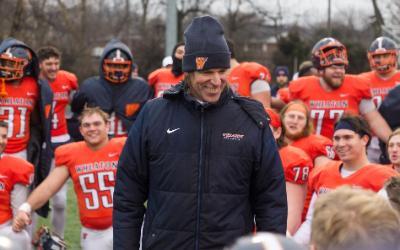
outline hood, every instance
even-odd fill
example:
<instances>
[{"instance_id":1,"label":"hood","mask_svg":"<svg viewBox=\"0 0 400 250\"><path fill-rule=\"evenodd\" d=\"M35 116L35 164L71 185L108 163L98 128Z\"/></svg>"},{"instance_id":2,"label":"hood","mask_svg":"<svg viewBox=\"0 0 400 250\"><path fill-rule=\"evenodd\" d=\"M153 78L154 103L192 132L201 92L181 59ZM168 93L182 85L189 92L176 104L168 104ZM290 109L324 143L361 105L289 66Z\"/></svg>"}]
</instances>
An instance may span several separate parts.
<instances>
[{"instance_id":1,"label":"hood","mask_svg":"<svg viewBox=\"0 0 400 250\"><path fill-rule=\"evenodd\" d=\"M102 77L100 78L104 78L104 76L102 68L103 62L107 55L114 50L119 49L128 55L129 58L132 62L132 66L133 64L133 57L131 52L127 45L115 38L114 38L108 42L105 47L102 54L100 59L99 74ZM131 75L132 69L131 70L131 71L129 75ZM129 76L129 80L131 77L132 76Z\"/></svg>"},{"instance_id":2,"label":"hood","mask_svg":"<svg viewBox=\"0 0 400 250\"><path fill-rule=\"evenodd\" d=\"M32 56L32 62L30 66L25 72L25 76L31 76L37 79L39 75L39 65L37 56L35 52L23 42L11 37L7 38L1 42L0 47L0 53L2 53L8 49L9 47L16 46L23 47L27 49L31 52Z\"/></svg>"}]
</instances>

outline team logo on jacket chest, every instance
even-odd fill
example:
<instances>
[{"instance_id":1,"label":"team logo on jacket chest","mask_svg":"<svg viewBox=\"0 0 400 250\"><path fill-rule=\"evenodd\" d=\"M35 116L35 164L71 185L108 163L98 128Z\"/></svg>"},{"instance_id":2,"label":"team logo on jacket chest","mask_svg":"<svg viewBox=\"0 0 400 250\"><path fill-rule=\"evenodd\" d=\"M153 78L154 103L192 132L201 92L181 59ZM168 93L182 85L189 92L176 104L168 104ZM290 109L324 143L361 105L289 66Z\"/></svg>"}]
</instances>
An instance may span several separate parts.
<instances>
[{"instance_id":1,"label":"team logo on jacket chest","mask_svg":"<svg viewBox=\"0 0 400 250\"><path fill-rule=\"evenodd\" d=\"M229 133L222 133L222 136L224 140L235 141L241 141L243 139L245 135L241 134Z\"/></svg>"}]
</instances>

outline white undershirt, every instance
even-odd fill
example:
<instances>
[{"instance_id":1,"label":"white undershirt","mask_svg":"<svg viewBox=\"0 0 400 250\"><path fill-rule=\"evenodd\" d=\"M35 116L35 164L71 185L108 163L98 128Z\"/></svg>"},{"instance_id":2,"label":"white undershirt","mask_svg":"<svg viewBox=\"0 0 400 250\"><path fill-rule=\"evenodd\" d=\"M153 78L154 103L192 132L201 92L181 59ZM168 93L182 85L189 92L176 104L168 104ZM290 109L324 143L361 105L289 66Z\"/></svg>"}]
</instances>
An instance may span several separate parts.
<instances>
[{"instance_id":1,"label":"white undershirt","mask_svg":"<svg viewBox=\"0 0 400 250\"><path fill-rule=\"evenodd\" d=\"M270 86L268 82L264 80L259 79L252 82L250 91L252 95L255 94L262 92L269 92L271 91Z\"/></svg>"}]
</instances>

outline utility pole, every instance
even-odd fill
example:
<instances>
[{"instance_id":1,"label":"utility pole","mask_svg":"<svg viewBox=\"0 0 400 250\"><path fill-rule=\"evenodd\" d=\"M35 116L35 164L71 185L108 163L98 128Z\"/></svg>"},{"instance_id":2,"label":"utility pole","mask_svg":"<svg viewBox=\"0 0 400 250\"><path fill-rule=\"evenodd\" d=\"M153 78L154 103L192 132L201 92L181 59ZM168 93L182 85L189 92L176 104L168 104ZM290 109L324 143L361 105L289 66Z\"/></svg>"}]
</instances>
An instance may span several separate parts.
<instances>
[{"instance_id":1,"label":"utility pole","mask_svg":"<svg viewBox=\"0 0 400 250\"><path fill-rule=\"evenodd\" d=\"M166 23L165 42L166 40L165 49L165 56L167 56L171 55L173 47L176 45L177 41L177 13L176 0L167 0L167 8Z\"/></svg>"},{"instance_id":2,"label":"utility pole","mask_svg":"<svg viewBox=\"0 0 400 250\"><path fill-rule=\"evenodd\" d=\"M331 20L331 0L328 0L328 14L327 12L328 16L327 27L329 37L330 36L332 36Z\"/></svg>"}]
</instances>

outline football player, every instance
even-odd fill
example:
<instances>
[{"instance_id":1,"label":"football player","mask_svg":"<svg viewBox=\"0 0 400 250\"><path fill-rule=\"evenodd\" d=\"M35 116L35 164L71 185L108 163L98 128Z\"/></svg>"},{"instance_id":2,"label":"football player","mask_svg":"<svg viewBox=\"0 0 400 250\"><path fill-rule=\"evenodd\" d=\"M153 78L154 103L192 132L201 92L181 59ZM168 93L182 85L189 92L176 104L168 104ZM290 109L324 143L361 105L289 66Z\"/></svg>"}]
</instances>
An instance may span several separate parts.
<instances>
[{"instance_id":1,"label":"football player","mask_svg":"<svg viewBox=\"0 0 400 250\"><path fill-rule=\"evenodd\" d=\"M292 101L281 110L282 130L282 137L285 142L290 145L301 149L308 154L316 167L324 164L331 159L335 159L335 153L332 147L332 140L326 137L319 135L313 134L313 125L308 108L302 101Z\"/></svg>"},{"instance_id":2,"label":"football player","mask_svg":"<svg viewBox=\"0 0 400 250\"><path fill-rule=\"evenodd\" d=\"M279 115L271 109L265 109L270 119L270 126L274 136L278 143L279 153L284 171L286 183L286 188L288 203L288 209L287 232L292 236L297 230L301 224L302 213L307 191L307 183L309 174L313 167L312 161L308 155L302 149L288 145L283 140L279 140L282 134L282 128Z\"/></svg>"},{"instance_id":3,"label":"football player","mask_svg":"<svg viewBox=\"0 0 400 250\"><path fill-rule=\"evenodd\" d=\"M49 85L45 82L38 80L39 70L37 57L33 50L29 48L26 44L13 38L8 38L0 43L0 79L1 83L0 110L0 120L4 120L8 121L8 142L3 154L8 154L19 157L28 161L35 165L35 175L34 186L38 185L47 175L50 169L52 150L50 144L50 131L51 109L53 95ZM48 207L46 206L38 211L40 215L47 216L48 211Z\"/></svg>"},{"instance_id":4,"label":"football player","mask_svg":"<svg viewBox=\"0 0 400 250\"><path fill-rule=\"evenodd\" d=\"M53 93L53 115L51 121L51 141L53 149L70 141L71 138L68 132L67 126L66 113L67 106L69 105L71 95L78 87L77 77L72 73L60 69L61 59L61 53L55 47L48 46L38 49L38 56L40 71L40 79L49 83ZM62 237L64 237L65 214L67 195L67 184L65 184L61 190L52 198L52 224L56 233ZM54 168L54 158L52 161L52 168Z\"/></svg>"},{"instance_id":5,"label":"football player","mask_svg":"<svg viewBox=\"0 0 400 250\"><path fill-rule=\"evenodd\" d=\"M228 77L228 81L232 90L240 96L249 97L262 103L265 108L271 107L271 91L269 83L271 80L271 75L268 69L264 66L258 63L254 62L245 62L239 63L236 58L233 41L227 41L231 54L231 68Z\"/></svg>"},{"instance_id":6,"label":"football player","mask_svg":"<svg viewBox=\"0 0 400 250\"><path fill-rule=\"evenodd\" d=\"M30 213L39 207L51 198L64 184L71 176L77 198L82 229L81 234L81 243L82 249L87 250L112 249L113 244L112 239L112 222L113 194L118 160L123 146L125 142L125 138L115 138L110 140L108 137L108 132L110 125L108 121L108 115L98 107L84 109L80 117L80 131L85 141L71 143L58 147L55 152L56 167L44 181L41 185L34 190L25 203L20 206L13 222L13 228L17 233L28 224L30 220Z\"/></svg>"},{"instance_id":7,"label":"football player","mask_svg":"<svg viewBox=\"0 0 400 250\"><path fill-rule=\"evenodd\" d=\"M370 89L370 85L361 77L345 74L348 63L346 47L336 39L328 37L321 40L316 43L312 50L312 58L314 65L318 70L319 76L313 76L303 77L292 81L289 86L290 96L293 100L298 99L307 104L314 122L315 132L332 139L334 124L344 113L362 114L366 120L374 133L381 139L386 141L391 132L391 130L385 121L377 111L372 99Z\"/></svg>"},{"instance_id":8,"label":"football player","mask_svg":"<svg viewBox=\"0 0 400 250\"><path fill-rule=\"evenodd\" d=\"M372 71L361 74L362 77L365 77L371 86L371 91L375 105L378 109L390 90L397 85L400 84L400 71L397 70L398 50L397 44L391 39L387 37L377 37L371 44L367 52L369 63ZM368 149L368 156L371 161L378 163L381 153L378 138L374 136Z\"/></svg>"},{"instance_id":9,"label":"football player","mask_svg":"<svg viewBox=\"0 0 400 250\"><path fill-rule=\"evenodd\" d=\"M367 157L366 149L370 141L371 135L368 125L365 120L358 116L344 115L339 121L335 123L333 139L333 146L335 151L340 159L340 161L332 161L322 167L317 168L311 173L308 185L308 189L313 191L313 194L306 220L302 225L294 237L298 242L307 244L309 242L311 219L315 201L318 197L340 186L348 185L354 188L362 188L371 190L377 192L381 190L386 180L398 174L394 170L386 166L370 163Z\"/></svg>"},{"instance_id":10,"label":"football player","mask_svg":"<svg viewBox=\"0 0 400 250\"><path fill-rule=\"evenodd\" d=\"M394 131L389 138L387 145L388 156L392 165L392 168L396 170L398 172L400 172L400 128Z\"/></svg>"},{"instance_id":11,"label":"football player","mask_svg":"<svg viewBox=\"0 0 400 250\"><path fill-rule=\"evenodd\" d=\"M152 97L152 92L147 82L139 78L131 78L132 66L132 55L130 49L123 43L116 39L112 39L105 47L100 62L100 75L86 79L80 86L71 103L71 108L74 113L80 114L85 105L90 107L97 106L110 115L110 125L109 136L116 137L127 136L127 132L135 121L140 109L146 101Z\"/></svg>"},{"instance_id":12,"label":"football player","mask_svg":"<svg viewBox=\"0 0 400 250\"><path fill-rule=\"evenodd\" d=\"M158 97L162 96L163 92L173 86L179 83L184 77L182 69L182 60L185 52L184 49L184 44L185 43L181 42L177 44L173 47L172 58L172 68L166 67L161 68L156 70L149 74L148 79L149 84L151 85L154 91L154 97Z\"/></svg>"},{"instance_id":13,"label":"football player","mask_svg":"<svg viewBox=\"0 0 400 250\"><path fill-rule=\"evenodd\" d=\"M8 123L4 121L0 120L0 235L7 236L10 240L16 244L12 247L21 247L17 249L31 249L30 245L30 236L25 230L19 233L13 232L11 228L11 222L13 215L21 204L26 201L28 193L28 187L31 183L33 179L33 172L34 170L33 165L23 159L3 154L7 144L7 137Z\"/></svg>"}]
</instances>

